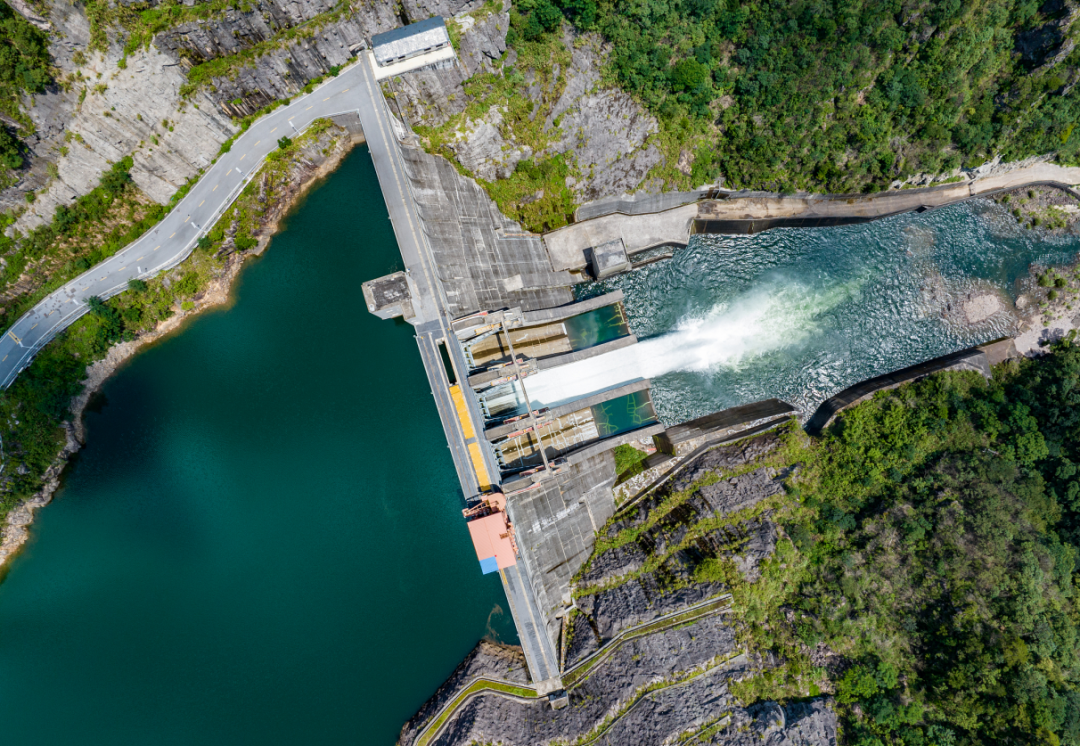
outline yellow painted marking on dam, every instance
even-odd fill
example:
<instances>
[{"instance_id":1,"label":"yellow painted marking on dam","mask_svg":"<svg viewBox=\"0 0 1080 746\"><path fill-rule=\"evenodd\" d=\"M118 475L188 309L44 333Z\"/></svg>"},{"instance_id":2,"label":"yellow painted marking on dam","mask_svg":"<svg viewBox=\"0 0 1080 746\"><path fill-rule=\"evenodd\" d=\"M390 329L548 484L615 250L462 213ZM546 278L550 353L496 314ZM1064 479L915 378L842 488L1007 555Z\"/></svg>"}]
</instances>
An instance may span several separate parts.
<instances>
[{"instance_id":1,"label":"yellow painted marking on dam","mask_svg":"<svg viewBox=\"0 0 1080 746\"><path fill-rule=\"evenodd\" d=\"M464 437L467 440L475 438L475 432L468 411L466 403L464 399L464 395L459 384L451 384L450 391L458 416L461 423Z\"/></svg>"},{"instance_id":2,"label":"yellow painted marking on dam","mask_svg":"<svg viewBox=\"0 0 1080 746\"><path fill-rule=\"evenodd\" d=\"M476 473L479 489L482 491L488 491L492 486L484 462L479 443L473 441L468 447L474 470Z\"/></svg>"},{"instance_id":3,"label":"yellow painted marking on dam","mask_svg":"<svg viewBox=\"0 0 1080 746\"><path fill-rule=\"evenodd\" d=\"M462 390L459 384L452 384L449 388L462 429L465 440L475 439L475 431L472 424ZM492 487L479 443L473 442L468 445L469 454L478 483L481 490L486 490Z\"/></svg>"}]
</instances>

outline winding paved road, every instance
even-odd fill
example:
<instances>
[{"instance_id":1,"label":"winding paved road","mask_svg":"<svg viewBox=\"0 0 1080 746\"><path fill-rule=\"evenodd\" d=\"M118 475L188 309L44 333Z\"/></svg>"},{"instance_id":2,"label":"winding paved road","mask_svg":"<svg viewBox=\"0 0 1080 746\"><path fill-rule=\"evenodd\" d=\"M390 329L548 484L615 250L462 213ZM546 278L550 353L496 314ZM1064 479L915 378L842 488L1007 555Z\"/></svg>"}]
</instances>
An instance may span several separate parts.
<instances>
[{"instance_id":1,"label":"winding paved road","mask_svg":"<svg viewBox=\"0 0 1080 746\"><path fill-rule=\"evenodd\" d=\"M369 63L368 54L362 52L357 62L304 97L257 120L203 176L184 199L154 229L111 257L43 299L0 338L0 388L7 388L44 345L89 310L86 300L93 296L108 298L125 290L130 279L150 277L183 261L258 169L264 157L277 147L277 139L301 132L317 118L356 112L361 122L400 249L413 286L416 336L464 495L473 496L479 491L466 443L451 396L438 349L439 341L455 339L447 317L445 293L437 278L433 253L421 225L385 102ZM523 565L500 572L534 681L558 686L558 659L546 632ZM459 371L468 369L459 345L445 345ZM474 423L483 422L473 397L466 397ZM484 452L490 474L499 474L492 455ZM425 64L423 57L412 60L415 65Z\"/></svg>"},{"instance_id":2,"label":"winding paved road","mask_svg":"<svg viewBox=\"0 0 1080 746\"><path fill-rule=\"evenodd\" d=\"M202 177L185 198L152 230L116 254L47 296L6 331L0 342L0 388L6 389L45 344L89 310L85 300L92 296L107 298L122 292L130 279L150 277L183 261L191 252L197 241L228 207L268 153L277 148L278 137L296 135L318 118L358 111L360 99L367 95L365 81L366 56L362 54L357 62L310 93L256 121Z\"/></svg>"}]
</instances>

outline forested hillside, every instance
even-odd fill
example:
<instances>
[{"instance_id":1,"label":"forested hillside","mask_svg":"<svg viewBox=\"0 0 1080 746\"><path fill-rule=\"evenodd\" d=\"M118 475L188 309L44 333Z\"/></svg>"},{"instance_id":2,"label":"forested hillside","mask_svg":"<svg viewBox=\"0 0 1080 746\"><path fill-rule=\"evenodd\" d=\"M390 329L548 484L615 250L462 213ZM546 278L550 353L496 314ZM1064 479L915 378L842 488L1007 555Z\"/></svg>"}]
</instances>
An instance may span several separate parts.
<instances>
[{"instance_id":1,"label":"forested hillside","mask_svg":"<svg viewBox=\"0 0 1080 746\"><path fill-rule=\"evenodd\" d=\"M829 681L844 722L844 743L864 745L1080 744L1080 605L1076 577L1080 532L1080 348L1065 340L1048 357L999 365L992 383L973 373L945 373L887 392L847 412L820 442L793 436L790 445L802 472L790 483L791 507L781 521L788 536L756 585L748 585L729 570L752 647L782 655L780 668L745 684L747 699L794 698L816 693L816 682Z\"/></svg>"},{"instance_id":2,"label":"forested hillside","mask_svg":"<svg viewBox=\"0 0 1080 746\"><path fill-rule=\"evenodd\" d=\"M509 41L511 45L557 34L564 16L581 31L599 31L613 46L609 76L659 117L665 138L678 140L693 153L690 181L697 185L722 175L729 186L781 190L872 191L917 173L939 173L962 165L970 168L999 153L1006 160L1057 152L1061 161L1074 163L1080 146L1072 130L1080 112L1080 93L1076 89L1080 51L1073 51L1073 6L1059 0L757 0L515 0Z\"/></svg>"},{"instance_id":3,"label":"forested hillside","mask_svg":"<svg viewBox=\"0 0 1080 746\"><path fill-rule=\"evenodd\" d=\"M52 79L49 67L48 42L45 34L33 26L4 2L0 0L0 188L6 186L10 178L7 174L10 169L16 169L23 165L24 158L17 132L33 126L20 105L20 96L41 91Z\"/></svg>"}]
</instances>

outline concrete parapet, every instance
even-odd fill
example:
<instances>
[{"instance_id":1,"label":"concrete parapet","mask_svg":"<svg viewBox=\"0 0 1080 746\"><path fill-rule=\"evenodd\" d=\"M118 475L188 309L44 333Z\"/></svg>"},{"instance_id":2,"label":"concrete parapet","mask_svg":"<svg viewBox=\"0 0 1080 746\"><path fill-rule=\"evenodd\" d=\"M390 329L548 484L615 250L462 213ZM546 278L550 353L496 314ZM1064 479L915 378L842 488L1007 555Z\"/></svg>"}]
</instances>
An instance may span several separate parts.
<instances>
[{"instance_id":1,"label":"concrete parapet","mask_svg":"<svg viewBox=\"0 0 1080 746\"><path fill-rule=\"evenodd\" d=\"M820 434L833 420L840 411L870 398L879 391L894 388L904 383L916 380L930 374L948 370L973 370L988 378L991 374L988 356L984 351L976 347L960 351L864 381L842 391L821 404L804 426L806 432L813 435Z\"/></svg>"},{"instance_id":2,"label":"concrete parapet","mask_svg":"<svg viewBox=\"0 0 1080 746\"><path fill-rule=\"evenodd\" d=\"M631 334L595 346L555 356L544 358L537 361L538 370L545 370L586 359L638 343L635 335Z\"/></svg>"},{"instance_id":3,"label":"concrete parapet","mask_svg":"<svg viewBox=\"0 0 1080 746\"><path fill-rule=\"evenodd\" d=\"M727 439L753 427L765 420L793 413L795 409L792 405L774 398L727 409L676 425L666 430L655 439L660 450L673 455L682 455L704 442L715 440Z\"/></svg>"},{"instance_id":4,"label":"concrete parapet","mask_svg":"<svg viewBox=\"0 0 1080 746\"><path fill-rule=\"evenodd\" d=\"M547 416L552 417L560 416L583 409L626 395L650 388L652 382L648 379L640 379L635 381L551 408Z\"/></svg>"},{"instance_id":5,"label":"concrete parapet","mask_svg":"<svg viewBox=\"0 0 1080 746\"><path fill-rule=\"evenodd\" d=\"M620 302L625 298L622 290L615 290L613 292L557 307L526 312L522 314L522 324L527 326L564 320L577 315Z\"/></svg>"}]
</instances>

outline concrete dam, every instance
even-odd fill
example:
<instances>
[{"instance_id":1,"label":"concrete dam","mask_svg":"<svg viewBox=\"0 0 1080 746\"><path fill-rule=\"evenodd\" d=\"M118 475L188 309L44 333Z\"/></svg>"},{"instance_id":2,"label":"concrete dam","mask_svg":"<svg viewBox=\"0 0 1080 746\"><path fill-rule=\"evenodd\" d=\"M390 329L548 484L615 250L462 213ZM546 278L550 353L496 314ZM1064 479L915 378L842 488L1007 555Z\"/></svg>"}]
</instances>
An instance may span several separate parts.
<instances>
[{"instance_id":1,"label":"concrete dam","mask_svg":"<svg viewBox=\"0 0 1080 746\"><path fill-rule=\"evenodd\" d=\"M645 462L650 470L707 445L773 426L798 413L804 420L828 397L857 382L1015 332L1015 283L1032 261L1067 261L1080 249L1075 240L1047 241L1013 233L984 201L929 212L925 210L1032 180L1031 174L888 195L840 200L701 192L588 206L586 219L541 238L506 218L477 183L464 177L445 159L425 153L415 135L390 112L371 75L367 83L371 96L359 112L407 270L363 283L367 309L384 318L400 317L412 324L457 471L467 525L482 571L500 574L536 690L562 704L564 619L573 606L570 581L592 552L596 533L616 512L613 448L624 443L652 443L658 451ZM763 212L772 216L764 234L733 223ZM784 229L785 221L813 221L833 227ZM1043 180L1068 170L1050 166Z\"/></svg>"}]
</instances>

